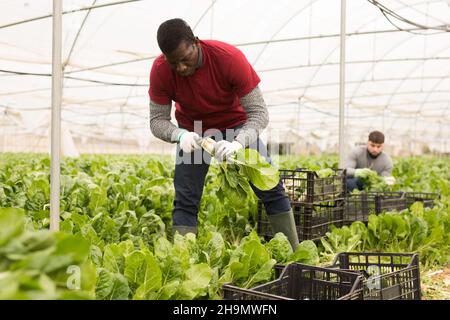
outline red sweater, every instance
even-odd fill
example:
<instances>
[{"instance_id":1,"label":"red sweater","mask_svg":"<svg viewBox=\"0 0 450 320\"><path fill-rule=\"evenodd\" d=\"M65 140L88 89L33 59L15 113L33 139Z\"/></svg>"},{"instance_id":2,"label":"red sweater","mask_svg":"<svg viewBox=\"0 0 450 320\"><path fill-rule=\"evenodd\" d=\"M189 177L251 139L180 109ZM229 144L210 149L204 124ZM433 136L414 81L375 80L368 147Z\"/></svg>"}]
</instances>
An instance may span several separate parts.
<instances>
[{"instance_id":1,"label":"red sweater","mask_svg":"<svg viewBox=\"0 0 450 320\"><path fill-rule=\"evenodd\" d=\"M215 129L224 130L246 122L247 116L238 100L253 90L259 83L260 79L242 52L234 46L219 41L209 40L200 41L202 53L203 65L196 70L194 74L188 77L179 76L165 60L163 54L156 58L151 69L149 95L151 100L157 104L166 105L174 101L176 109L175 114L178 125L190 131L194 130L194 121L202 121L203 132L209 129Z\"/></svg>"}]
</instances>

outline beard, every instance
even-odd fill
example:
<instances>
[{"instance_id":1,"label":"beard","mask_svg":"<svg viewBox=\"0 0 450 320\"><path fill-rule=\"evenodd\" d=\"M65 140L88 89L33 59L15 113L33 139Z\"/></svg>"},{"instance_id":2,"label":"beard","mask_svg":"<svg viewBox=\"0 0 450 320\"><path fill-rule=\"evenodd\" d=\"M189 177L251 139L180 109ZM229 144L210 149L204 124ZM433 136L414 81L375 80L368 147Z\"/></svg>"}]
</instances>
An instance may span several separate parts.
<instances>
[{"instance_id":1,"label":"beard","mask_svg":"<svg viewBox=\"0 0 450 320\"><path fill-rule=\"evenodd\" d=\"M367 148L367 154L368 154L370 158L375 159L383 152L378 153L377 155L373 155L372 152L371 154Z\"/></svg>"}]
</instances>

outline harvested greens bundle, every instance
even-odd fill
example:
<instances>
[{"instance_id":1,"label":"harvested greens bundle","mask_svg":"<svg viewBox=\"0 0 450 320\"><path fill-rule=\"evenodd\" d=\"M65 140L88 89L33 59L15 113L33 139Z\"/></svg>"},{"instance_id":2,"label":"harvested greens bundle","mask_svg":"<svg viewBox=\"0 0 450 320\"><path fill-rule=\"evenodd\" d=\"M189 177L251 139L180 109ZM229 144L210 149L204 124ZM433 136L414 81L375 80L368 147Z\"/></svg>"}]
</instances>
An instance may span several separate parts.
<instances>
[{"instance_id":1,"label":"harvested greens bundle","mask_svg":"<svg viewBox=\"0 0 450 320\"><path fill-rule=\"evenodd\" d=\"M261 156L257 150L251 149L243 149L239 150L229 158L227 162L221 162L220 164L221 172L225 175L227 184L232 188L236 188L242 181L240 177L245 177L256 187L261 190L269 190L275 187L278 183L280 178L279 177L278 169L267 162L264 157ZM210 138L203 138L199 144L210 154L214 156L214 146L216 142ZM240 187L246 189L245 185Z\"/></svg>"}]
</instances>

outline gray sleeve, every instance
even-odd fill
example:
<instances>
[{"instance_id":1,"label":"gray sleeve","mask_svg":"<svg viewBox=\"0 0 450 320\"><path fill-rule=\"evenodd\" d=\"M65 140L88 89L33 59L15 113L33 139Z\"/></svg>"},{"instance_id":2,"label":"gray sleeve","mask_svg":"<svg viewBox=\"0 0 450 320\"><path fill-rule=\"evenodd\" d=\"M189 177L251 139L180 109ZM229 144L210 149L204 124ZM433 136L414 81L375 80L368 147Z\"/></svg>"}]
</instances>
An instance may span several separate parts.
<instances>
[{"instance_id":1,"label":"gray sleeve","mask_svg":"<svg viewBox=\"0 0 450 320\"><path fill-rule=\"evenodd\" d=\"M357 164L357 150L355 149L351 151L351 152L348 156L345 162L345 166L347 175L349 177L353 177L355 173L355 171Z\"/></svg>"},{"instance_id":2,"label":"gray sleeve","mask_svg":"<svg viewBox=\"0 0 450 320\"><path fill-rule=\"evenodd\" d=\"M240 99L240 102L243 108L247 115L247 121L241 129L235 140L241 143L242 145L247 146L256 141L260 133L267 127L269 119L268 111L259 86L257 86L249 93Z\"/></svg>"},{"instance_id":3,"label":"gray sleeve","mask_svg":"<svg viewBox=\"0 0 450 320\"><path fill-rule=\"evenodd\" d=\"M381 176L386 177L386 176L390 176L392 175L393 165L392 159L387 155L386 154L385 161L385 165L382 172L381 171Z\"/></svg>"},{"instance_id":4,"label":"gray sleeve","mask_svg":"<svg viewBox=\"0 0 450 320\"><path fill-rule=\"evenodd\" d=\"M178 135L182 130L180 129L171 122L171 105L161 105L154 102L150 100L149 110L150 108L150 129L153 135L158 138L164 141L171 143L177 142Z\"/></svg>"}]
</instances>

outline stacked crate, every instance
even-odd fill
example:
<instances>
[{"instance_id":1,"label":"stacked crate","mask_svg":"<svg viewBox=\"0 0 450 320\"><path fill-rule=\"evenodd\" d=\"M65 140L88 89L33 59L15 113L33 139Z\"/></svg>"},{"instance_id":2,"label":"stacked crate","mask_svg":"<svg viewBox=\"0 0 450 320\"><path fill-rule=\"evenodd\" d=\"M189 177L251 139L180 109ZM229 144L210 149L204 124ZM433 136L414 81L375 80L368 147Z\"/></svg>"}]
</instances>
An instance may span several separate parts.
<instances>
[{"instance_id":1,"label":"stacked crate","mask_svg":"<svg viewBox=\"0 0 450 320\"><path fill-rule=\"evenodd\" d=\"M426 207L431 207L434 205L434 201L440 199L440 194L436 193L415 192L407 192L406 194L407 204L408 208L413 204L416 202L422 202L425 208Z\"/></svg>"},{"instance_id":2,"label":"stacked crate","mask_svg":"<svg viewBox=\"0 0 450 320\"><path fill-rule=\"evenodd\" d=\"M356 194L351 194L347 195L345 203L345 224L350 224L355 221L367 222L370 214L379 214L386 211L400 211L407 208L407 199L405 193L401 192L363 192Z\"/></svg>"},{"instance_id":3,"label":"stacked crate","mask_svg":"<svg viewBox=\"0 0 450 320\"><path fill-rule=\"evenodd\" d=\"M345 174L345 170L335 170L332 176L320 178L315 171L300 169L294 170L280 170L280 177L290 201L294 215L299 240L318 240L328 232L330 224L338 227L342 226L344 222L344 208L346 179ZM263 203L259 200L258 205L258 223L257 227L258 233L268 239L274 236L266 215Z\"/></svg>"},{"instance_id":4,"label":"stacked crate","mask_svg":"<svg viewBox=\"0 0 450 320\"><path fill-rule=\"evenodd\" d=\"M297 263L293 263L283 268L278 278L270 282L262 284L250 289L240 288L231 284L226 284L222 287L224 299L231 300L361 300L363 291L363 277L358 273L348 271L317 267Z\"/></svg>"},{"instance_id":5,"label":"stacked crate","mask_svg":"<svg viewBox=\"0 0 450 320\"><path fill-rule=\"evenodd\" d=\"M363 300L421 300L421 292L419 262L419 258L418 254L402 253L347 253L339 253L335 258L330 268L340 270L345 270L359 272L365 276L363 283Z\"/></svg>"},{"instance_id":6,"label":"stacked crate","mask_svg":"<svg viewBox=\"0 0 450 320\"><path fill-rule=\"evenodd\" d=\"M368 222L368 218L370 214L379 214L383 212L398 211L410 208L412 204L418 201L423 203L424 207L432 207L435 200L440 198L440 195L436 193L408 192L362 192L355 194L348 194L345 200L344 217L344 224L348 225L355 221Z\"/></svg>"},{"instance_id":7,"label":"stacked crate","mask_svg":"<svg viewBox=\"0 0 450 320\"><path fill-rule=\"evenodd\" d=\"M318 267L295 263L290 264L286 266L280 265L275 266L276 279L249 289L240 288L228 283L222 286L224 299L237 300L370 300L421 300L421 293L419 259L418 254L398 253L365 253L343 252L336 256L331 266L323 267Z\"/></svg>"}]
</instances>

